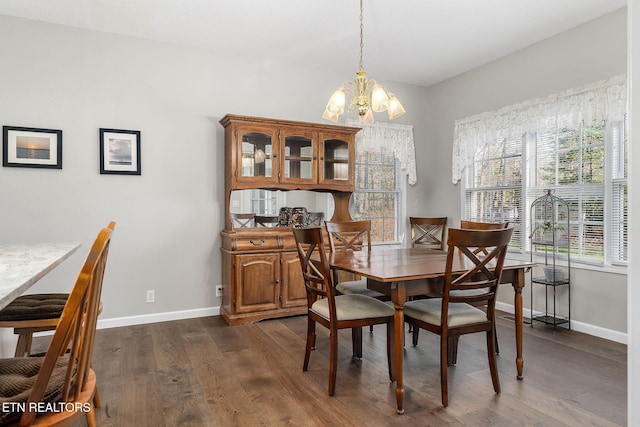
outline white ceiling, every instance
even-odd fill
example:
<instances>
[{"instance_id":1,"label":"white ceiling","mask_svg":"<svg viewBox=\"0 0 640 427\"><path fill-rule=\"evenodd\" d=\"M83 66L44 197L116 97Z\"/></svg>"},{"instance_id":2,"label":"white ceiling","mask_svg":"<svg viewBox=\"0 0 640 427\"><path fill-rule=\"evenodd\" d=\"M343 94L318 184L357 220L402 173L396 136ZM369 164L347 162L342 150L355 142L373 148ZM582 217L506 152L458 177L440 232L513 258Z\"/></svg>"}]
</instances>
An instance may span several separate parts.
<instances>
[{"instance_id":1,"label":"white ceiling","mask_svg":"<svg viewBox=\"0 0 640 427\"><path fill-rule=\"evenodd\" d=\"M76 27L187 45L214 51L230 52L270 61L298 62L315 68L347 73L345 81L357 71L359 50L359 0L49 0L0 0L0 14L15 16ZM369 77L383 82L389 80L427 86L474 68L625 6L627 0L364 0L364 67Z\"/></svg>"}]
</instances>

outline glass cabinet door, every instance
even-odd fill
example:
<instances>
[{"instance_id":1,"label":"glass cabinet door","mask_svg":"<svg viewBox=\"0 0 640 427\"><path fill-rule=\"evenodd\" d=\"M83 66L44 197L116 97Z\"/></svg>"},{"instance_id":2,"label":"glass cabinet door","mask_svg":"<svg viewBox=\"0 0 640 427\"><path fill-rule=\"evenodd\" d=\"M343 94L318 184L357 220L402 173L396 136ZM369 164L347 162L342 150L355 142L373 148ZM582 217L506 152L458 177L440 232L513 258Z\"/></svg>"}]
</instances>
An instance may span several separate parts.
<instances>
[{"instance_id":1,"label":"glass cabinet door","mask_svg":"<svg viewBox=\"0 0 640 427\"><path fill-rule=\"evenodd\" d=\"M266 128L262 129L254 127L249 128L239 127L237 135L237 169L236 176L238 181L250 181L256 179L262 180L272 178L275 182L277 174L277 153L275 133L272 128Z\"/></svg>"},{"instance_id":2,"label":"glass cabinet door","mask_svg":"<svg viewBox=\"0 0 640 427\"><path fill-rule=\"evenodd\" d=\"M334 185L343 185L347 186L353 184L349 178L353 175L350 170L353 166L353 161L349 162L354 155L354 146L345 138L340 137L340 135L323 135L321 139L322 141L320 161L321 179L321 183L330 183Z\"/></svg>"},{"instance_id":3,"label":"glass cabinet door","mask_svg":"<svg viewBox=\"0 0 640 427\"><path fill-rule=\"evenodd\" d=\"M317 168L316 164L317 158L316 145L317 137L311 132L298 132L294 130L287 132L283 132L283 158L281 182L313 183L317 181Z\"/></svg>"}]
</instances>

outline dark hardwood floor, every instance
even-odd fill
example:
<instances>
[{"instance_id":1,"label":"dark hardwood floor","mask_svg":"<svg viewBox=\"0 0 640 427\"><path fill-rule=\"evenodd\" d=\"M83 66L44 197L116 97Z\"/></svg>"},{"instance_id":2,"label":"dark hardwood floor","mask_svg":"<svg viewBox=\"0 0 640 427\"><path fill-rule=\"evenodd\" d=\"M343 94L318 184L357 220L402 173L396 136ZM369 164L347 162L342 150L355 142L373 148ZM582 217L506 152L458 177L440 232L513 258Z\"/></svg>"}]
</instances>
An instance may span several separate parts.
<instances>
[{"instance_id":1,"label":"dark hardwood floor","mask_svg":"<svg viewBox=\"0 0 640 427\"><path fill-rule=\"evenodd\" d=\"M440 405L438 338L422 330L418 347L411 347L409 333L405 350L405 415L396 415L394 383L389 383L386 362L384 327L376 327L374 333L364 332L364 356L362 360L352 360L350 331L341 331L336 394L331 398L327 394L329 344L327 330L320 326L316 352L312 354L309 372L302 371L306 325L306 316L263 321L255 324L227 327L220 316L101 330L97 332L94 362L102 406L96 412L99 426L302 426L432 426L455 425L484 426L618 426L626 425L626 346L564 329L553 330L542 325L524 326L524 381L516 380L513 322L505 315L499 318L498 331L501 353L498 357L502 394L493 393L487 361L484 334L461 337L457 365L449 370L449 408Z\"/></svg>"}]
</instances>

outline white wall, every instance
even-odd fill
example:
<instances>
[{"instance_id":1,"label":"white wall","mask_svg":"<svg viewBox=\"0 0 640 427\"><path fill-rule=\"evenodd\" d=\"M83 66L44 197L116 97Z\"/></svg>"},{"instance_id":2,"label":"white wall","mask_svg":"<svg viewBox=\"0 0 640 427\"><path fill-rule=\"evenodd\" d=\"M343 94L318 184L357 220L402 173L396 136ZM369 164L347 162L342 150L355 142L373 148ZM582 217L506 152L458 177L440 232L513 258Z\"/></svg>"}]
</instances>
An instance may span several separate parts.
<instances>
[{"instance_id":1,"label":"white wall","mask_svg":"<svg viewBox=\"0 0 640 427\"><path fill-rule=\"evenodd\" d=\"M451 167L454 121L475 114L496 109L531 99L559 92L585 84L626 73L626 9L621 9L603 17L429 88L428 95L428 145L415 144L419 167L418 185L408 199L415 201L409 208L409 214L419 213L431 216L450 215L451 225L459 222L461 210L461 185L451 184ZM574 271L572 289L572 319L578 329L614 339L623 339L626 332L626 275L590 271ZM500 300L512 304L512 291L502 288ZM529 289L524 292L525 308L529 306Z\"/></svg>"},{"instance_id":2,"label":"white wall","mask_svg":"<svg viewBox=\"0 0 640 427\"><path fill-rule=\"evenodd\" d=\"M348 77L325 70L304 69L304 64L289 65L238 57L220 56L196 49L0 16L0 51L4 60L0 72L0 124L63 130L63 170L47 170L0 167L0 242L81 241L84 246L71 258L35 286L32 291L69 290L92 241L99 229L114 219L117 223L106 273L101 323L110 325L216 313L219 303L213 288L220 283L220 232L224 226L223 189L224 185L223 130L218 121L228 113L317 122L332 91ZM99 175L98 134L99 127L141 130L142 176ZM387 81L409 112L397 122L416 125L416 140L425 142L424 110L426 89ZM146 304L146 289L155 289L156 303Z\"/></svg>"}]
</instances>

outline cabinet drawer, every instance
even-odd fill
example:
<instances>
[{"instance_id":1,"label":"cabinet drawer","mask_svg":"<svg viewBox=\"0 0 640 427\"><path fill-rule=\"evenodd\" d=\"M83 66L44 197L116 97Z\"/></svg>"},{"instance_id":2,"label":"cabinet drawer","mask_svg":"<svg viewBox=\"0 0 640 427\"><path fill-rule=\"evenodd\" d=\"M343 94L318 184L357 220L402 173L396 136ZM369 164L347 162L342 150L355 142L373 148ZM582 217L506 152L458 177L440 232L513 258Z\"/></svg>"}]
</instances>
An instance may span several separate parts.
<instances>
[{"instance_id":1,"label":"cabinet drawer","mask_svg":"<svg viewBox=\"0 0 640 427\"><path fill-rule=\"evenodd\" d=\"M232 250L238 251L257 250L265 250L280 249L279 240L278 236L262 235L264 236L255 236L251 237L245 236L234 239L232 243Z\"/></svg>"},{"instance_id":2,"label":"cabinet drawer","mask_svg":"<svg viewBox=\"0 0 640 427\"><path fill-rule=\"evenodd\" d=\"M282 249L286 249L295 250L296 246L295 239L292 233L290 231L288 234L284 235L281 236L282 248ZM294 253L297 255L297 252Z\"/></svg>"}]
</instances>

